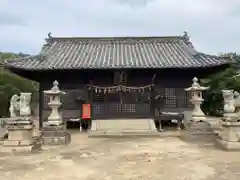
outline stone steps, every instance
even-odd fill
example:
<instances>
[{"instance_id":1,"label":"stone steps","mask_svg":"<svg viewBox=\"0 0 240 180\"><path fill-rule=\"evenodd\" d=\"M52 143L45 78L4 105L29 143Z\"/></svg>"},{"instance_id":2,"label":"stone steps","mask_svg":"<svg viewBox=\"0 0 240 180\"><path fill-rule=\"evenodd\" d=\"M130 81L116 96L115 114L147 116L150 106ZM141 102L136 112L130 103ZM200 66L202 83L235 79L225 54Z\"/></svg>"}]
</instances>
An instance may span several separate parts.
<instances>
[{"instance_id":1,"label":"stone steps","mask_svg":"<svg viewBox=\"0 0 240 180\"><path fill-rule=\"evenodd\" d=\"M135 136L159 136L160 133L157 131L153 120L151 119L113 119L111 120L94 120L92 123L91 131L89 132L89 136L93 137L94 136L105 136L121 136L119 137L126 136L132 137Z\"/></svg>"},{"instance_id":2,"label":"stone steps","mask_svg":"<svg viewBox=\"0 0 240 180\"><path fill-rule=\"evenodd\" d=\"M180 137L180 131L176 131L162 132L128 132L109 132L100 131L96 132L90 132L88 136L89 137L98 138L139 138L151 138L168 137Z\"/></svg>"}]
</instances>

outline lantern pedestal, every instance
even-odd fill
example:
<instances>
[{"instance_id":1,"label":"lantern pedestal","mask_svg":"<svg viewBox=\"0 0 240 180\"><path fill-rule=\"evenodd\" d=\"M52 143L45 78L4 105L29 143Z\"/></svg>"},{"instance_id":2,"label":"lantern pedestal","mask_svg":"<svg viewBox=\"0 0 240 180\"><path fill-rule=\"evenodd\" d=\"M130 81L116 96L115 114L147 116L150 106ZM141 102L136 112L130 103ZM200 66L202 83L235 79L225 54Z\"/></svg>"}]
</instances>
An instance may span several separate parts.
<instances>
[{"instance_id":1,"label":"lantern pedestal","mask_svg":"<svg viewBox=\"0 0 240 180\"><path fill-rule=\"evenodd\" d=\"M192 121L188 122L184 130L182 131L181 132L181 139L186 141L190 141L195 142L193 141L211 142L215 140L217 136L214 132L209 123L205 121Z\"/></svg>"},{"instance_id":2,"label":"lantern pedestal","mask_svg":"<svg viewBox=\"0 0 240 180\"><path fill-rule=\"evenodd\" d=\"M69 144L71 141L71 137L70 133L66 130L66 125L64 124L55 126L47 125L43 128L43 143L47 145L60 145Z\"/></svg>"},{"instance_id":3,"label":"lantern pedestal","mask_svg":"<svg viewBox=\"0 0 240 180\"><path fill-rule=\"evenodd\" d=\"M71 133L67 132L66 125L59 113L59 108L62 104L60 101L60 96L66 94L65 92L59 90L58 83L57 81L54 81L53 86L51 90L44 91L44 93L50 97L50 101L48 104L48 105L51 109L51 113L48 118L48 120L45 124L44 122L43 131L43 143L49 145L56 145L69 144L71 139L70 134Z\"/></svg>"}]
</instances>

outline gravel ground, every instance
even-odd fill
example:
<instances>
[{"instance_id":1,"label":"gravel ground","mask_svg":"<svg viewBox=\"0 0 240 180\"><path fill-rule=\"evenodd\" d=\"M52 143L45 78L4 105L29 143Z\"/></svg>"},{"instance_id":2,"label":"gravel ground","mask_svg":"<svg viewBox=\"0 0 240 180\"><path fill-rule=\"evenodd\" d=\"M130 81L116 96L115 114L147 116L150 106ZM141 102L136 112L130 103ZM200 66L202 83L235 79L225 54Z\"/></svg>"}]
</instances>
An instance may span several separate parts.
<instances>
[{"instance_id":1,"label":"gravel ground","mask_svg":"<svg viewBox=\"0 0 240 180\"><path fill-rule=\"evenodd\" d=\"M86 180L149 180L225 180L240 180L240 152L226 152L215 148L210 144L190 144L173 137L147 138L122 138L88 138L85 134L75 133L72 136L72 143L68 146L54 146L50 147L44 146L41 152L28 155L14 155L0 154L0 179L7 180Z\"/></svg>"}]
</instances>

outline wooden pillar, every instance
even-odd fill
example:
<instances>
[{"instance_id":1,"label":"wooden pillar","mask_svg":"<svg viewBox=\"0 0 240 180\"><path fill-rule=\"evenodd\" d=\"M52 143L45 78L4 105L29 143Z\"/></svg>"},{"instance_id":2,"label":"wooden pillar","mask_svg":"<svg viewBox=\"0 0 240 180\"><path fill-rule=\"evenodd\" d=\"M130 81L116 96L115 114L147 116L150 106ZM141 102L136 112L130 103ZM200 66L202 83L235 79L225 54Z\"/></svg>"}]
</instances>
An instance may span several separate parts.
<instances>
[{"instance_id":1,"label":"wooden pillar","mask_svg":"<svg viewBox=\"0 0 240 180\"><path fill-rule=\"evenodd\" d=\"M150 109L152 117L155 118L155 110L156 106L155 91L155 82L156 74L154 74L151 81L152 87L151 85L150 98L150 108L152 109Z\"/></svg>"},{"instance_id":2,"label":"wooden pillar","mask_svg":"<svg viewBox=\"0 0 240 180\"><path fill-rule=\"evenodd\" d=\"M42 129L43 125L43 110L44 106L43 108L44 104L43 100L44 102L43 89L41 81L39 84L39 129Z\"/></svg>"},{"instance_id":3,"label":"wooden pillar","mask_svg":"<svg viewBox=\"0 0 240 180\"><path fill-rule=\"evenodd\" d=\"M88 90L88 99L89 99L89 101L92 104L92 99L93 99L93 91L91 86L93 85L93 80L90 80L90 86L91 87L90 90ZM90 91L90 92L89 92Z\"/></svg>"},{"instance_id":4,"label":"wooden pillar","mask_svg":"<svg viewBox=\"0 0 240 180\"><path fill-rule=\"evenodd\" d=\"M89 124L87 126L89 127L87 127L89 131L91 129L93 116L93 104L92 106L93 98L93 92L92 88L88 89L90 88L86 86L85 91L86 89L86 93L87 103L91 104L90 105L91 111L91 118L92 119L88 120L87 124ZM90 86L94 83L92 82L94 81L90 80Z\"/></svg>"},{"instance_id":5,"label":"wooden pillar","mask_svg":"<svg viewBox=\"0 0 240 180\"><path fill-rule=\"evenodd\" d=\"M154 100L155 92L155 86L156 85L152 84L150 94L150 111L153 118L154 118L154 113L155 115L154 111L155 113L155 98Z\"/></svg>"}]
</instances>

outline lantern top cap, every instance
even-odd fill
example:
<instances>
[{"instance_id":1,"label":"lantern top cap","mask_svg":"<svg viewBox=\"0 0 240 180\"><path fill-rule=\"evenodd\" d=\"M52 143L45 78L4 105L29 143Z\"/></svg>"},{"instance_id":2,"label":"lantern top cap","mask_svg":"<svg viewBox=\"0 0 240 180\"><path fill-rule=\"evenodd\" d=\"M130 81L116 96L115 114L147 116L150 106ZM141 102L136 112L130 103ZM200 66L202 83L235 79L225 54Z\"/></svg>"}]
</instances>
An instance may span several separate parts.
<instances>
[{"instance_id":1,"label":"lantern top cap","mask_svg":"<svg viewBox=\"0 0 240 180\"><path fill-rule=\"evenodd\" d=\"M57 80L56 79L53 83L53 87L49 90L43 92L46 94L53 95L53 94L57 95L58 94L67 94L65 92L61 91L60 90L58 86L59 84Z\"/></svg>"},{"instance_id":2,"label":"lantern top cap","mask_svg":"<svg viewBox=\"0 0 240 180\"><path fill-rule=\"evenodd\" d=\"M185 91L203 91L209 89L209 87L205 87L200 85L198 81L200 80L196 77L194 77L192 81L193 81L192 86L188 88L185 89Z\"/></svg>"},{"instance_id":3,"label":"lantern top cap","mask_svg":"<svg viewBox=\"0 0 240 180\"><path fill-rule=\"evenodd\" d=\"M192 81L193 81L192 88L200 88L201 87L198 81L200 80L196 77L194 77Z\"/></svg>"},{"instance_id":4,"label":"lantern top cap","mask_svg":"<svg viewBox=\"0 0 240 180\"><path fill-rule=\"evenodd\" d=\"M53 83L53 86L51 90L54 91L59 91L59 87L58 86L59 84L57 80L56 79Z\"/></svg>"},{"instance_id":5,"label":"lantern top cap","mask_svg":"<svg viewBox=\"0 0 240 180\"><path fill-rule=\"evenodd\" d=\"M54 86L58 86L59 84L57 80L56 79L53 83Z\"/></svg>"},{"instance_id":6,"label":"lantern top cap","mask_svg":"<svg viewBox=\"0 0 240 180\"><path fill-rule=\"evenodd\" d=\"M196 77L194 77L192 81L195 83L198 83L198 78Z\"/></svg>"}]
</instances>

